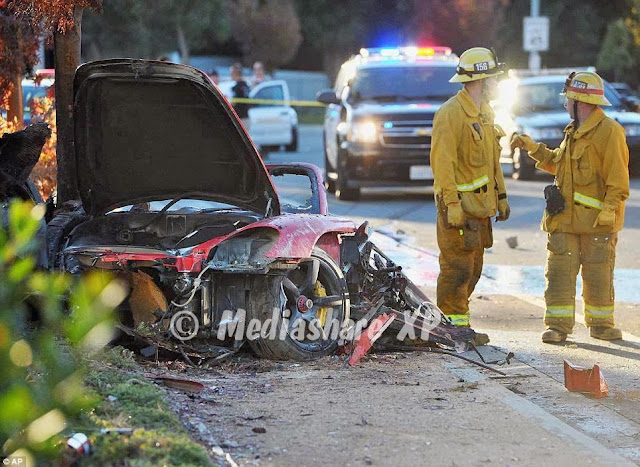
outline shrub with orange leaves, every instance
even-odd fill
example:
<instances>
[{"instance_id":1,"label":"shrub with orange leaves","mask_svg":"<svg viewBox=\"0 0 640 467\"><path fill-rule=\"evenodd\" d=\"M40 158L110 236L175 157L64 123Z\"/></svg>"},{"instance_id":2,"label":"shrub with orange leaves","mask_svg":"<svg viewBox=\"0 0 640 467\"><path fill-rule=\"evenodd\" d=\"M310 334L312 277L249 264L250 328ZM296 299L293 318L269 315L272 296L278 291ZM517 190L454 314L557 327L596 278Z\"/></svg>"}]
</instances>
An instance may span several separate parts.
<instances>
[{"instance_id":1,"label":"shrub with orange leaves","mask_svg":"<svg viewBox=\"0 0 640 467\"><path fill-rule=\"evenodd\" d=\"M51 136L46 142L43 148L40 158L38 162L32 171L31 177L43 198L46 199L53 194L56 189L57 183L57 169L56 146L57 142L56 119L56 113L54 105L54 99L51 97L44 97L40 98L34 98L31 105L31 115L32 122L40 121L48 124L52 132Z\"/></svg>"}]
</instances>

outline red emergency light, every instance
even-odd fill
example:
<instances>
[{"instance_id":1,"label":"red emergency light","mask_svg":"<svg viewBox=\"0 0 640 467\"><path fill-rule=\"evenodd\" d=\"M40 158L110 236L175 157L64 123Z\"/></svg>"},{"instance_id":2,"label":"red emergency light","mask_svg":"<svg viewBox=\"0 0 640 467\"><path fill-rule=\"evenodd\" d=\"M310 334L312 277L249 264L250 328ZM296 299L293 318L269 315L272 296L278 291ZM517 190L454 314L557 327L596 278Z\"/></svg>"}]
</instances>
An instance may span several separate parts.
<instances>
[{"instance_id":1,"label":"red emergency light","mask_svg":"<svg viewBox=\"0 0 640 467\"><path fill-rule=\"evenodd\" d=\"M432 47L419 47L417 50L417 56L432 56L437 54L442 55L447 55L445 56L451 55L452 51L451 47L436 46Z\"/></svg>"}]
</instances>

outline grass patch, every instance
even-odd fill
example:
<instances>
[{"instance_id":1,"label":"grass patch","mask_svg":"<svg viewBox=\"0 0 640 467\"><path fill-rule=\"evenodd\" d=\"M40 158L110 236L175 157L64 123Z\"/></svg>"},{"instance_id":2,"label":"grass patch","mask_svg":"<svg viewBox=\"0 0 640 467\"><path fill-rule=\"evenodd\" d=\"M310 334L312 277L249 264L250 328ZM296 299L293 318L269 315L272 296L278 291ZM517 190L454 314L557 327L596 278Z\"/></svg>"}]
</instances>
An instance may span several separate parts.
<instances>
[{"instance_id":1,"label":"grass patch","mask_svg":"<svg viewBox=\"0 0 640 467\"><path fill-rule=\"evenodd\" d=\"M80 465L89 465L110 466L115 465L138 466L175 465L211 465L211 461L204 449L190 438L182 425L166 403L164 390L135 373L137 366L130 351L117 347L104 352L99 361L91 361L87 363L86 384L102 402L90 413L83 414L82 424L90 429L113 428L134 428L133 434L112 433L108 434L100 434L89 432L92 448L92 455L82 458ZM109 396L114 396L115 400L109 401Z\"/></svg>"}]
</instances>

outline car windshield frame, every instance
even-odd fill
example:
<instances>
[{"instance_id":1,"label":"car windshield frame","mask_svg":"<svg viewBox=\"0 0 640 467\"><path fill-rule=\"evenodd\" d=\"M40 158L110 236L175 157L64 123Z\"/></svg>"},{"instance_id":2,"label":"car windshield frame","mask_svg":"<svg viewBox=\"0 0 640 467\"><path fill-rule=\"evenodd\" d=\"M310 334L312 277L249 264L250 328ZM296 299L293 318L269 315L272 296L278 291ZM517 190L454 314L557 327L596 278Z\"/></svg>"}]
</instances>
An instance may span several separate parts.
<instances>
[{"instance_id":1,"label":"car windshield frame","mask_svg":"<svg viewBox=\"0 0 640 467\"><path fill-rule=\"evenodd\" d=\"M359 69L355 76L350 82L349 98L353 101L375 101L392 102L418 100L445 100L456 94L461 88L460 83L450 83L449 79L455 71L455 67L443 66L413 66L401 64L397 66L371 67L364 67Z\"/></svg>"},{"instance_id":2,"label":"car windshield frame","mask_svg":"<svg viewBox=\"0 0 640 467\"><path fill-rule=\"evenodd\" d=\"M166 212L174 214L236 210L244 210L244 208L226 203L199 198L188 197L179 199L168 199L145 201L129 204L109 210L107 214L113 213L134 212L142 212L157 213L166 208ZM167 204L174 202L174 204L167 209Z\"/></svg>"}]
</instances>

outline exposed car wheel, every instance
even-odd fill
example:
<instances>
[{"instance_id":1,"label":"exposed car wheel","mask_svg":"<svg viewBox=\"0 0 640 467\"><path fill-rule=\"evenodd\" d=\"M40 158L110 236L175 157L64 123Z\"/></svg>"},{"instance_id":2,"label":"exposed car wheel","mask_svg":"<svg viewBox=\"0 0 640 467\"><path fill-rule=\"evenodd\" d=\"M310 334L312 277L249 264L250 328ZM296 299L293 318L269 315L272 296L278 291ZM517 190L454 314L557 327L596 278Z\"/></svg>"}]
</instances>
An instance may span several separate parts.
<instances>
[{"instance_id":1,"label":"exposed car wheel","mask_svg":"<svg viewBox=\"0 0 640 467\"><path fill-rule=\"evenodd\" d=\"M251 292L252 298L247 306L247 324L251 323L251 319L257 319L262 323L260 336L248 342L258 356L273 359L310 360L332 354L338 347L342 325L348 320L350 303L346 281L341 271L332 258L320 249L314 248L311 257L283 276L255 276Z\"/></svg>"},{"instance_id":2,"label":"exposed car wheel","mask_svg":"<svg viewBox=\"0 0 640 467\"><path fill-rule=\"evenodd\" d=\"M527 152L522 149L518 151L514 151L513 158L513 171L512 178L520 180L531 180L534 178L535 170L535 162L529 157Z\"/></svg>"},{"instance_id":3,"label":"exposed car wheel","mask_svg":"<svg viewBox=\"0 0 640 467\"><path fill-rule=\"evenodd\" d=\"M285 151L290 152L294 152L298 151L298 130L297 126L292 128L292 137L291 142L290 144L285 146Z\"/></svg>"}]
</instances>

